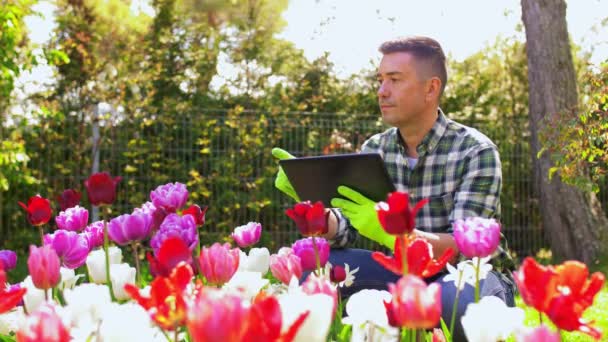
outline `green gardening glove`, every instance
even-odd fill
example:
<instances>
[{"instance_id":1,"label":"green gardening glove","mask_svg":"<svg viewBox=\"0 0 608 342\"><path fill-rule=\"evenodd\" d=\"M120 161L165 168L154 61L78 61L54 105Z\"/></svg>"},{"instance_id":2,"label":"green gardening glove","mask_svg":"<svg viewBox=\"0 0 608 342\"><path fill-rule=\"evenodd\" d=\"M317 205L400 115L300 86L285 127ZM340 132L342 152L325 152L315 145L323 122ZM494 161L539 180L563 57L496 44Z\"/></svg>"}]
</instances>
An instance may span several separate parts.
<instances>
[{"instance_id":1,"label":"green gardening glove","mask_svg":"<svg viewBox=\"0 0 608 342\"><path fill-rule=\"evenodd\" d=\"M275 187L281 191L286 194L297 202L301 202L289 180L282 168L279 165L279 169L275 179ZM272 148L272 155L279 160L296 158L288 152L280 148Z\"/></svg>"},{"instance_id":2,"label":"green gardening glove","mask_svg":"<svg viewBox=\"0 0 608 342\"><path fill-rule=\"evenodd\" d=\"M345 186L339 186L337 190L340 195L346 198L334 198L330 201L332 206L341 209L342 214L348 218L352 226L357 229L360 234L393 250L396 237L385 232L379 221L375 207L377 203L369 199L352 189Z\"/></svg>"}]
</instances>

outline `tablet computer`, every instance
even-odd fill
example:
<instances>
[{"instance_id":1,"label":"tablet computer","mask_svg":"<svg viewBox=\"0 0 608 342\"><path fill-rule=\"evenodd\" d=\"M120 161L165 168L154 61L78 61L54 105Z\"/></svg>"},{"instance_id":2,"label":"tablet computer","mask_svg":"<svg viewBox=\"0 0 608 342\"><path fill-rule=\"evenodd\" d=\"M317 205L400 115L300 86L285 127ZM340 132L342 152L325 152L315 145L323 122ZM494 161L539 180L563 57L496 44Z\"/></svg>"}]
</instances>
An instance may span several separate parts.
<instances>
[{"instance_id":1,"label":"tablet computer","mask_svg":"<svg viewBox=\"0 0 608 342\"><path fill-rule=\"evenodd\" d=\"M350 187L370 199L377 202L386 200L388 193L395 191L395 187L390 178L380 154L374 153L357 153L353 154L326 155L279 160L280 164L299 197L303 201L310 200L311 202L322 201L325 206L329 207L332 198L342 197L337 194L337 186L344 185Z\"/></svg>"}]
</instances>

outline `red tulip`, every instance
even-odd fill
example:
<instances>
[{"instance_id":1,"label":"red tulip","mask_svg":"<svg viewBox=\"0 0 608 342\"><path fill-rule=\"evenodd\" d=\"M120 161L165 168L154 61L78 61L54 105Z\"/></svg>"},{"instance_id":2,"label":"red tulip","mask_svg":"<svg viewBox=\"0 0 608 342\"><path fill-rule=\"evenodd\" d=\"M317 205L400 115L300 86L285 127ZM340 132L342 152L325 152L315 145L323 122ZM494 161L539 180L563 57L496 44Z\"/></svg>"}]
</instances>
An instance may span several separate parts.
<instances>
[{"instance_id":1,"label":"red tulip","mask_svg":"<svg viewBox=\"0 0 608 342\"><path fill-rule=\"evenodd\" d=\"M432 254L432 246L425 240L421 238L415 238L412 242L406 239L407 249L407 261L409 274L415 275L420 277L427 278L436 274L442 270L455 253L453 249L448 248L439 259L433 259ZM380 252L373 252L371 257L385 268L398 275L403 275L403 261L402 257L404 240L404 236L397 236L395 243L394 254L391 256L387 256Z\"/></svg>"},{"instance_id":2,"label":"red tulip","mask_svg":"<svg viewBox=\"0 0 608 342\"><path fill-rule=\"evenodd\" d=\"M17 342L37 342L41 341L50 342L67 342L72 340L68 329L63 323L61 318L52 306L45 304L36 311L28 315L25 322L21 328L17 331L16 338Z\"/></svg>"},{"instance_id":3,"label":"red tulip","mask_svg":"<svg viewBox=\"0 0 608 342\"><path fill-rule=\"evenodd\" d=\"M391 326L400 327L429 329L437 326L441 317L441 288L439 284L435 283L428 285L419 277L412 275L405 275L395 284L389 283L389 291L392 295L392 301L384 303L386 308L388 320Z\"/></svg>"},{"instance_id":4,"label":"red tulip","mask_svg":"<svg viewBox=\"0 0 608 342\"><path fill-rule=\"evenodd\" d=\"M208 208L207 206L203 206L202 208L195 204L193 205L192 205L188 208L182 211L182 215L191 215L195 220L196 225L199 226L203 226L205 222L205 215Z\"/></svg>"},{"instance_id":5,"label":"red tulip","mask_svg":"<svg viewBox=\"0 0 608 342\"><path fill-rule=\"evenodd\" d=\"M309 311L300 315L289 328L285 329L285 333L281 335L282 327L282 315L280 306L276 297L268 296L261 292L254 300L245 320L245 332L241 340L250 342L257 341L267 341L271 342L275 341L288 342L293 340L296 334L310 313Z\"/></svg>"},{"instance_id":6,"label":"red tulip","mask_svg":"<svg viewBox=\"0 0 608 342\"><path fill-rule=\"evenodd\" d=\"M56 252L49 244L39 248L31 244L30 249L30 255L28 259L28 265L29 273L35 286L40 289L45 290L55 287L59 282L61 277L60 274L60 260Z\"/></svg>"},{"instance_id":7,"label":"red tulip","mask_svg":"<svg viewBox=\"0 0 608 342\"><path fill-rule=\"evenodd\" d=\"M65 189L62 194L56 197L60 205L61 211L64 211L70 208L74 207L80 203L81 195L81 193L75 190L71 189Z\"/></svg>"},{"instance_id":8,"label":"red tulip","mask_svg":"<svg viewBox=\"0 0 608 342\"><path fill-rule=\"evenodd\" d=\"M0 263L0 314L4 313L10 310L16 306L22 299L27 289L25 287L7 288L6 283L6 274L3 268L2 263Z\"/></svg>"},{"instance_id":9,"label":"red tulip","mask_svg":"<svg viewBox=\"0 0 608 342\"><path fill-rule=\"evenodd\" d=\"M37 196L30 197L28 201L27 206L22 202L18 202L19 205L26 210L27 214L27 219L30 224L34 226L38 226L46 224L50 220L52 215L52 211L49 199L44 198L39 195L35 195Z\"/></svg>"},{"instance_id":10,"label":"red tulip","mask_svg":"<svg viewBox=\"0 0 608 342\"><path fill-rule=\"evenodd\" d=\"M331 267L330 274L330 280L335 283L339 283L345 280L346 278L346 272L344 267L337 265L335 265Z\"/></svg>"},{"instance_id":11,"label":"red tulip","mask_svg":"<svg viewBox=\"0 0 608 342\"><path fill-rule=\"evenodd\" d=\"M155 257L148 253L147 256L150 267L150 271L153 276L161 276L166 277L170 275L172 271L179 263L184 262L188 264L192 264L192 253L184 241L177 237L170 237L164 240Z\"/></svg>"},{"instance_id":12,"label":"red tulip","mask_svg":"<svg viewBox=\"0 0 608 342\"><path fill-rule=\"evenodd\" d=\"M410 208L409 194L402 192L393 192L389 194L386 202L379 202L376 207L379 221L386 232L393 235L402 235L406 233L411 233L415 226L415 218L417 213L428 201L428 199L421 200L412 208Z\"/></svg>"},{"instance_id":13,"label":"red tulip","mask_svg":"<svg viewBox=\"0 0 608 342\"><path fill-rule=\"evenodd\" d=\"M285 213L295 222L302 235L308 237L325 235L328 231L327 216L329 212L326 213L323 203L319 201L313 204L309 201L307 201L298 203L292 208L287 209Z\"/></svg>"},{"instance_id":14,"label":"red tulip","mask_svg":"<svg viewBox=\"0 0 608 342\"><path fill-rule=\"evenodd\" d=\"M102 172L100 173L96 173L92 175L84 182L87 192L89 201L92 205L99 206L104 204L109 205L115 201L116 195L116 186L121 181L121 177L112 178L107 172Z\"/></svg>"},{"instance_id":15,"label":"red tulip","mask_svg":"<svg viewBox=\"0 0 608 342\"><path fill-rule=\"evenodd\" d=\"M524 260L518 271L513 273L515 282L516 282L523 300L526 304L533 307L541 312L545 311L555 293L556 283L557 279L555 270L552 267L539 265L533 258L527 256Z\"/></svg>"},{"instance_id":16,"label":"red tulip","mask_svg":"<svg viewBox=\"0 0 608 342\"><path fill-rule=\"evenodd\" d=\"M124 289L130 297L134 299L145 309L150 313L152 318L162 329L169 330L175 330L186 324L186 316L187 304L183 294L186 287L190 282L193 276L193 272L191 267L185 263L180 263L173 271L169 277L158 277L151 282L150 297L145 297L141 295L139 288L132 284L126 284Z\"/></svg>"}]
</instances>

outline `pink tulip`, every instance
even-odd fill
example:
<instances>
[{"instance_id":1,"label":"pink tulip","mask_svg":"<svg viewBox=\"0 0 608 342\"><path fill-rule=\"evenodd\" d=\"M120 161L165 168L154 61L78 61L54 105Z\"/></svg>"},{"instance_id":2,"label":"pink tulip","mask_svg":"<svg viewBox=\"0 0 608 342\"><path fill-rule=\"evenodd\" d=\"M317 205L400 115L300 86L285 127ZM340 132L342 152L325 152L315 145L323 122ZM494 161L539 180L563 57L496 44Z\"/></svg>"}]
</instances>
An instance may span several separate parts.
<instances>
[{"instance_id":1,"label":"pink tulip","mask_svg":"<svg viewBox=\"0 0 608 342\"><path fill-rule=\"evenodd\" d=\"M262 227L260 223L254 222L250 222L247 224L242 226L236 227L234 231L231 236L235 241L238 245L238 246L242 248L251 246L255 244L259 241L261 234Z\"/></svg>"},{"instance_id":2,"label":"pink tulip","mask_svg":"<svg viewBox=\"0 0 608 342\"><path fill-rule=\"evenodd\" d=\"M36 311L28 315L24 323L17 333L16 338L18 342L37 342L41 341L50 342L66 342L71 341L70 333L55 310L51 305L45 304Z\"/></svg>"},{"instance_id":3,"label":"pink tulip","mask_svg":"<svg viewBox=\"0 0 608 342\"><path fill-rule=\"evenodd\" d=\"M222 245L219 243L214 243L210 248L203 247L200 254L199 259L200 271L210 285L220 286L229 281L237 270L239 265L239 249L237 248L231 249L228 243Z\"/></svg>"},{"instance_id":4,"label":"pink tulip","mask_svg":"<svg viewBox=\"0 0 608 342\"><path fill-rule=\"evenodd\" d=\"M535 342L539 341L546 342L560 342L561 340L560 334L558 332L552 331L545 325L541 325L532 329L526 329L526 331L518 334L517 341L526 342Z\"/></svg>"},{"instance_id":5,"label":"pink tulip","mask_svg":"<svg viewBox=\"0 0 608 342\"><path fill-rule=\"evenodd\" d=\"M213 288L203 288L197 295L189 309L187 316L187 325L190 335L195 342L208 341L236 342L241 340L247 326L246 322L249 311L248 307L239 295L229 293Z\"/></svg>"},{"instance_id":6,"label":"pink tulip","mask_svg":"<svg viewBox=\"0 0 608 342\"><path fill-rule=\"evenodd\" d=\"M335 314L337 307L338 297L337 286L332 283L329 278L323 275L318 276L312 271L302 285L302 291L308 295L319 294L325 294L331 297L334 303L333 308L333 314Z\"/></svg>"},{"instance_id":7,"label":"pink tulip","mask_svg":"<svg viewBox=\"0 0 608 342\"><path fill-rule=\"evenodd\" d=\"M489 219L478 217L473 217L463 220L456 220L453 224L453 235L458 248L462 254L469 258L477 257L482 258L491 255L497 248L500 242L500 225L493 219Z\"/></svg>"},{"instance_id":8,"label":"pink tulip","mask_svg":"<svg viewBox=\"0 0 608 342\"><path fill-rule=\"evenodd\" d=\"M159 186L154 190L150 194L150 198L152 202L157 208L161 208L171 213L175 213L178 209L185 205L188 198L188 192L186 187L184 184L177 182Z\"/></svg>"},{"instance_id":9,"label":"pink tulip","mask_svg":"<svg viewBox=\"0 0 608 342\"><path fill-rule=\"evenodd\" d=\"M390 326L400 327L429 329L437 326L441 317L441 288L439 284L433 283L427 286L425 282L419 277L412 275L407 275L400 278L396 284L389 283L389 291L392 295L392 302L384 302Z\"/></svg>"},{"instance_id":10,"label":"pink tulip","mask_svg":"<svg viewBox=\"0 0 608 342\"><path fill-rule=\"evenodd\" d=\"M303 271L302 270L301 262L300 258L296 255L291 253L287 254L280 254L270 255L270 269L273 276L288 286L293 276L295 276L298 281L302 276Z\"/></svg>"},{"instance_id":11,"label":"pink tulip","mask_svg":"<svg viewBox=\"0 0 608 342\"><path fill-rule=\"evenodd\" d=\"M296 240L292 246L293 253L300 257L302 265L303 270L307 271L311 271L316 269L316 263L315 254L312 241L312 237ZM318 237L314 239L316 243L320 261L320 266L323 267L326 263L329 257L330 249L327 240Z\"/></svg>"},{"instance_id":12,"label":"pink tulip","mask_svg":"<svg viewBox=\"0 0 608 342\"><path fill-rule=\"evenodd\" d=\"M87 256L90 251L89 245L86 236L77 233L73 231L69 231L60 229L55 231L53 234L45 234L43 239L45 244L50 246L55 250L63 265L67 268L74 269L83 265L86 261Z\"/></svg>"},{"instance_id":13,"label":"pink tulip","mask_svg":"<svg viewBox=\"0 0 608 342\"><path fill-rule=\"evenodd\" d=\"M60 261L58 255L52 247L47 245L39 248L31 244L30 249L30 254L28 260L28 265L29 273L35 286L40 289L45 290L55 287L60 282Z\"/></svg>"},{"instance_id":14,"label":"pink tulip","mask_svg":"<svg viewBox=\"0 0 608 342\"><path fill-rule=\"evenodd\" d=\"M55 217L55 222L59 228L71 231L79 231L86 227L88 222L89 216L88 210L84 208L79 206L75 206L60 212L58 216Z\"/></svg>"},{"instance_id":15,"label":"pink tulip","mask_svg":"<svg viewBox=\"0 0 608 342\"><path fill-rule=\"evenodd\" d=\"M150 234L153 221L153 217L150 215L143 212L135 212L132 214L127 214L121 215L111 220L108 226L108 234L110 239L120 245L124 245L136 241L141 241L147 238Z\"/></svg>"}]
</instances>

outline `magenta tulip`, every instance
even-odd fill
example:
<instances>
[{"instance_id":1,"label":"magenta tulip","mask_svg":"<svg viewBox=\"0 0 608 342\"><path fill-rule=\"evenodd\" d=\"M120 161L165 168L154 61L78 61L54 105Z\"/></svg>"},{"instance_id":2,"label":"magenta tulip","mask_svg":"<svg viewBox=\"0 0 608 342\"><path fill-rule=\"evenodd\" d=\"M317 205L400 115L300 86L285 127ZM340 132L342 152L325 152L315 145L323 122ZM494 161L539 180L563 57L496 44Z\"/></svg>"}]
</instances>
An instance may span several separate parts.
<instances>
[{"instance_id":1,"label":"magenta tulip","mask_svg":"<svg viewBox=\"0 0 608 342\"><path fill-rule=\"evenodd\" d=\"M15 268L17 261L17 255L14 251L10 250L0 250L0 266L3 270L8 271L14 268Z\"/></svg>"},{"instance_id":2,"label":"magenta tulip","mask_svg":"<svg viewBox=\"0 0 608 342\"><path fill-rule=\"evenodd\" d=\"M500 242L500 225L493 219L489 219L478 217L472 217L464 220L458 220L453 223L453 236L460 252L468 258L478 257L481 258L491 255L497 248Z\"/></svg>"},{"instance_id":3,"label":"magenta tulip","mask_svg":"<svg viewBox=\"0 0 608 342\"><path fill-rule=\"evenodd\" d=\"M314 249L312 239L314 238L310 237L295 241L292 247L293 253L297 255L301 260L302 267L304 271L311 271L316 269L316 262ZM326 239L316 237L315 240L319 254L320 266L323 267L326 263L329 257L330 249Z\"/></svg>"},{"instance_id":4,"label":"magenta tulip","mask_svg":"<svg viewBox=\"0 0 608 342\"><path fill-rule=\"evenodd\" d=\"M241 248L252 246L258 242L261 236L261 232L262 228L261 224L256 222L250 222L247 224L242 226L236 227L234 231L231 236L235 241Z\"/></svg>"},{"instance_id":5,"label":"magenta tulip","mask_svg":"<svg viewBox=\"0 0 608 342\"><path fill-rule=\"evenodd\" d=\"M120 245L124 245L132 242L145 240L149 235L151 231L151 227L154 219L148 214L141 212L136 212L132 214L125 214L112 219L108 225L108 234L110 239Z\"/></svg>"},{"instance_id":6,"label":"magenta tulip","mask_svg":"<svg viewBox=\"0 0 608 342\"><path fill-rule=\"evenodd\" d=\"M177 182L159 186L154 190L150 194L150 198L152 202L157 208L161 208L171 213L175 213L178 209L185 205L188 198L188 192L186 187L184 184Z\"/></svg>"},{"instance_id":7,"label":"magenta tulip","mask_svg":"<svg viewBox=\"0 0 608 342\"><path fill-rule=\"evenodd\" d=\"M80 231L86 227L88 223L89 215L88 210L84 208L79 206L75 206L62 211L55 217L55 221L58 227L61 229L72 231Z\"/></svg>"},{"instance_id":8,"label":"magenta tulip","mask_svg":"<svg viewBox=\"0 0 608 342\"><path fill-rule=\"evenodd\" d=\"M28 269L33 283L38 289L46 290L55 287L59 282L61 277L60 274L60 261L58 256L54 249L47 245L39 248L31 244L30 249L30 254L28 260Z\"/></svg>"},{"instance_id":9,"label":"magenta tulip","mask_svg":"<svg viewBox=\"0 0 608 342\"><path fill-rule=\"evenodd\" d=\"M169 214L164 220L159 229L151 239L150 244L156 254L162 243L166 239L170 237L177 237L183 240L192 251L198 243L198 231L193 217L189 215L181 216L174 214Z\"/></svg>"},{"instance_id":10,"label":"magenta tulip","mask_svg":"<svg viewBox=\"0 0 608 342\"><path fill-rule=\"evenodd\" d=\"M81 235L85 237L88 242L89 249L91 250L98 247L102 246L104 241L104 221L96 221L85 228Z\"/></svg>"},{"instance_id":11,"label":"magenta tulip","mask_svg":"<svg viewBox=\"0 0 608 342\"><path fill-rule=\"evenodd\" d=\"M145 203L139 208L135 208L133 213L144 213L152 217L151 231L156 231L160 226L164 220L167 214L162 208L158 208L151 202L149 201Z\"/></svg>"},{"instance_id":12,"label":"magenta tulip","mask_svg":"<svg viewBox=\"0 0 608 342\"><path fill-rule=\"evenodd\" d=\"M84 264L90 250L87 238L85 236L72 231L62 230L58 230L51 234L46 234L44 237L44 244L52 247L60 259L64 267L72 269L78 268Z\"/></svg>"},{"instance_id":13,"label":"magenta tulip","mask_svg":"<svg viewBox=\"0 0 608 342\"><path fill-rule=\"evenodd\" d=\"M214 243L210 248L203 247L201 251L199 259L200 271L210 285L220 286L229 281L237 270L239 265L239 260L240 254L238 248L231 249L228 243L222 245L219 243Z\"/></svg>"}]
</instances>

